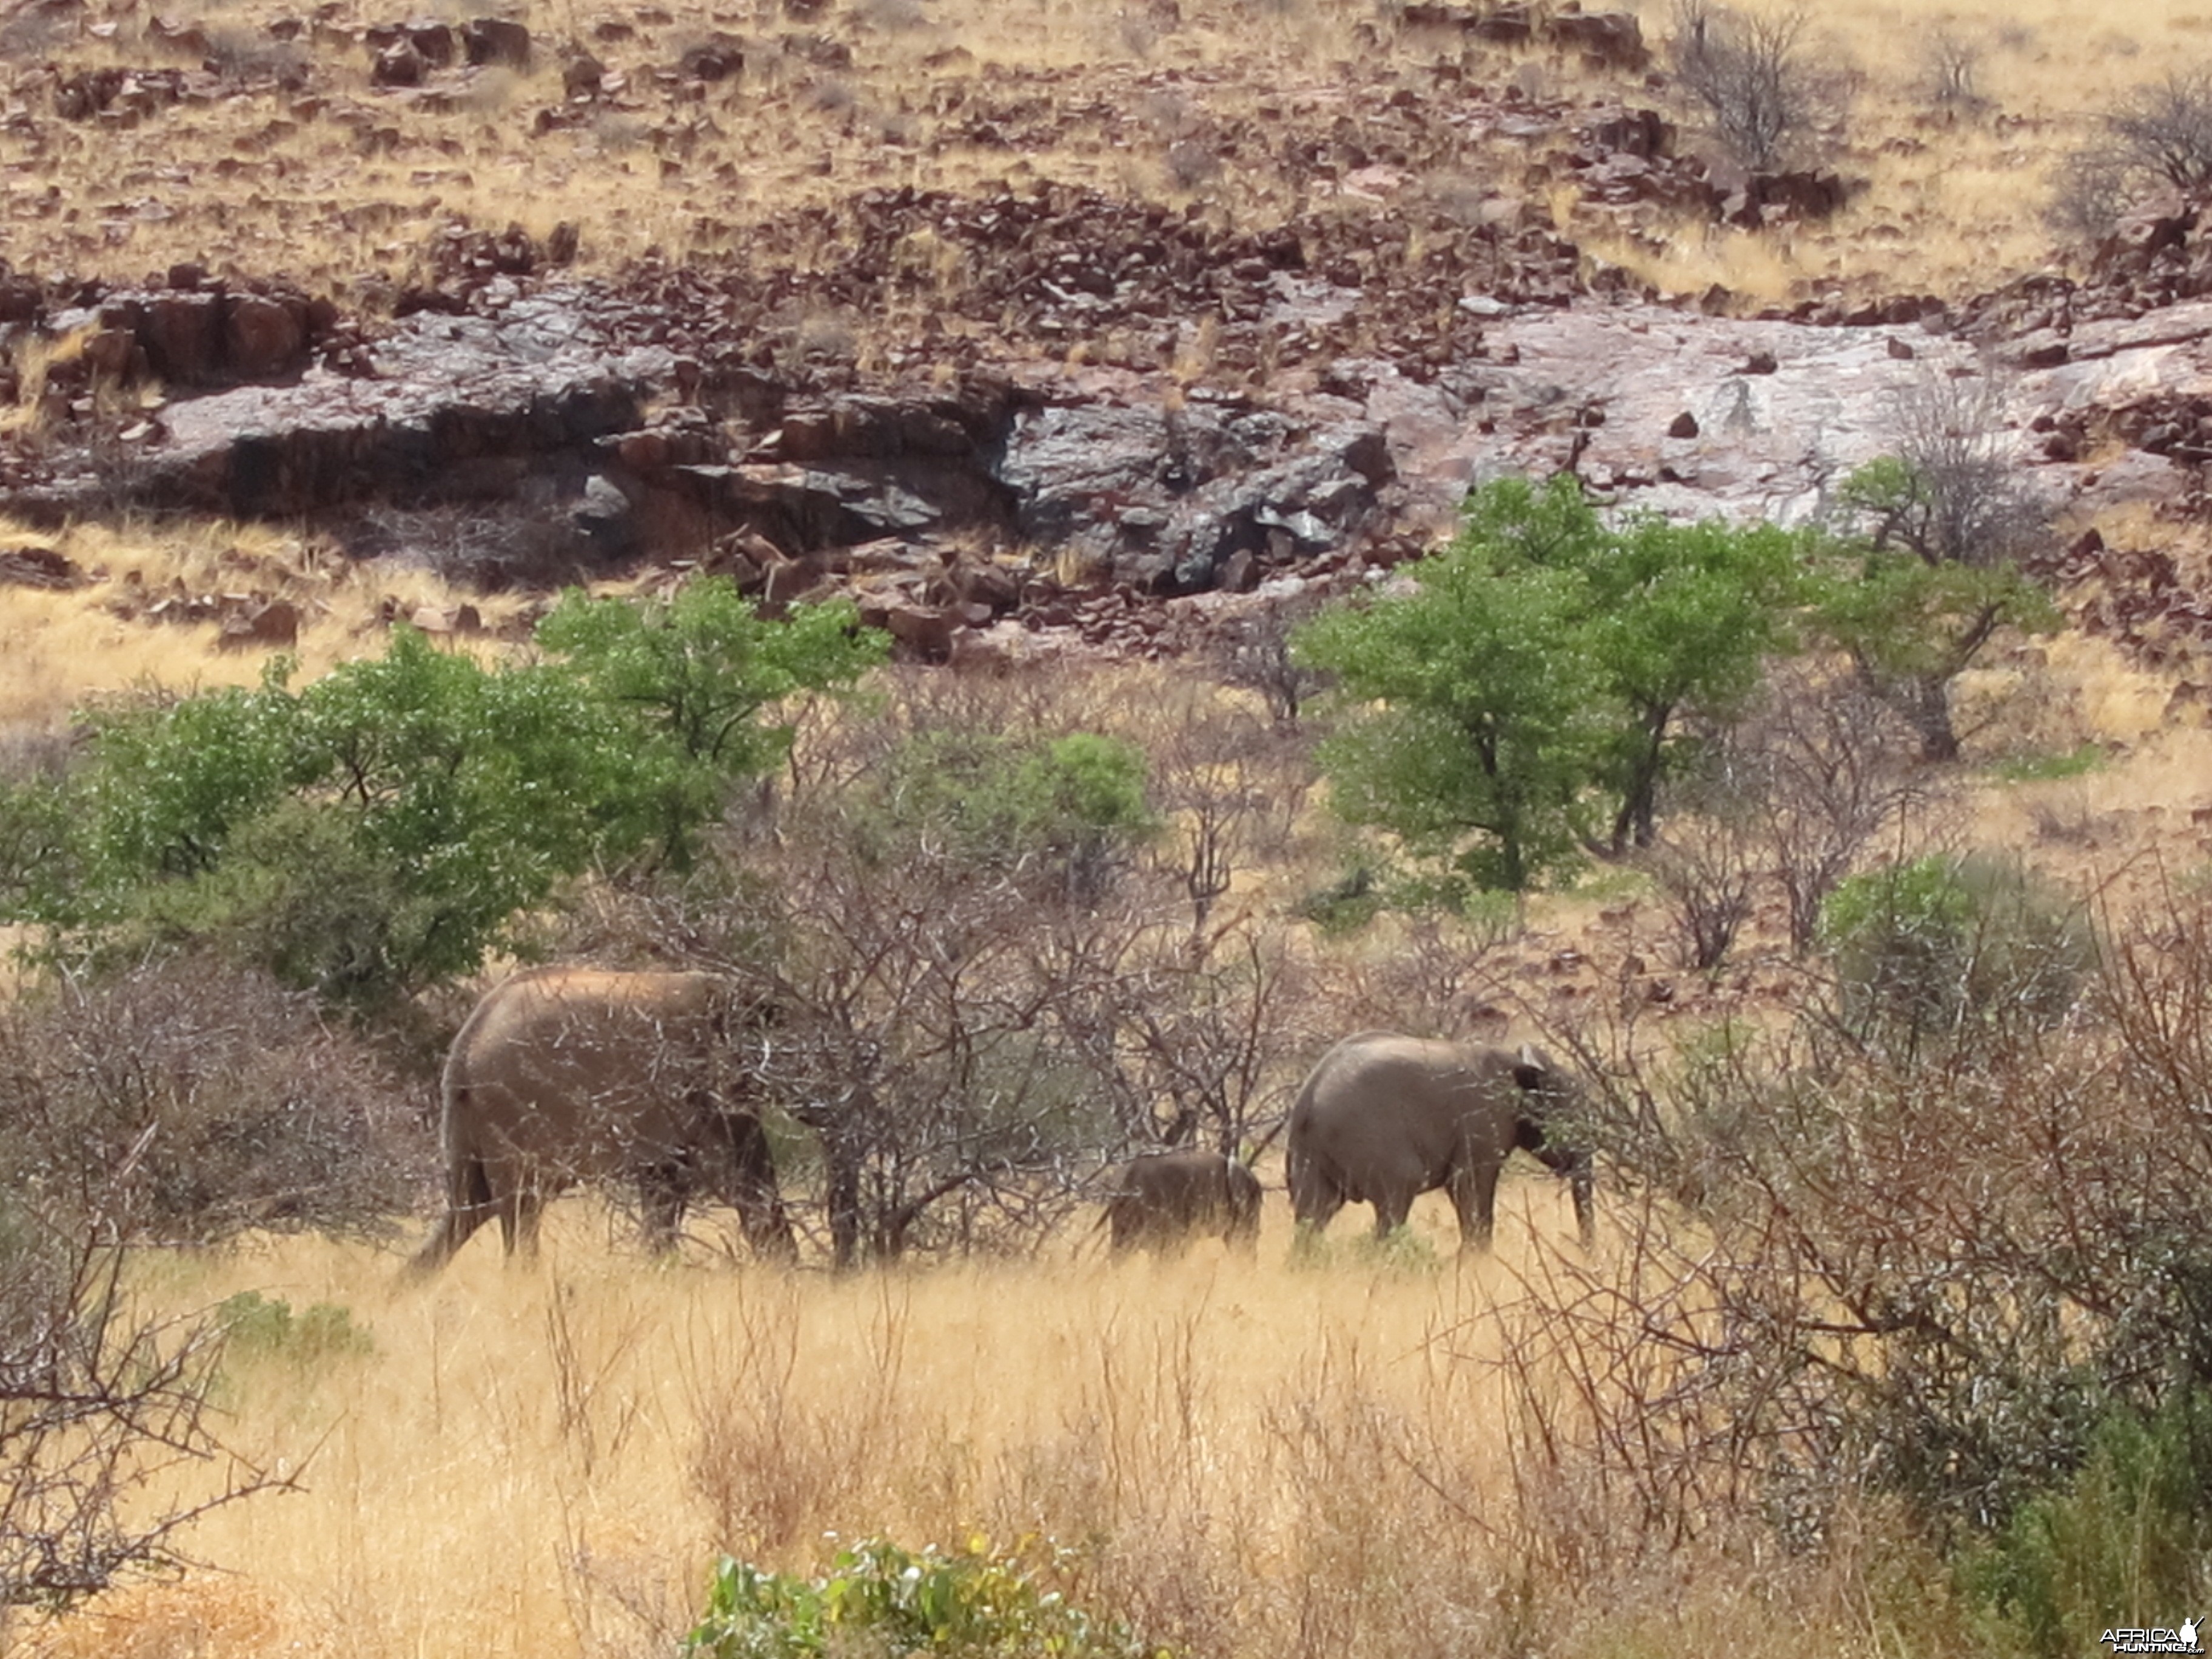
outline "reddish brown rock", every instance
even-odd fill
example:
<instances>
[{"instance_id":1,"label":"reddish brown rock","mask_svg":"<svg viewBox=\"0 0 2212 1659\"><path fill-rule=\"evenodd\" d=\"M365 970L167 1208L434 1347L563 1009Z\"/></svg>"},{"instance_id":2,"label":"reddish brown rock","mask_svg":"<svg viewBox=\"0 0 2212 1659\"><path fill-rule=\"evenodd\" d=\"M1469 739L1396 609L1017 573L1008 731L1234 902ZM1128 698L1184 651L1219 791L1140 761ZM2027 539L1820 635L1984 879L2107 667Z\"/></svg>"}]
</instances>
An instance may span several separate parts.
<instances>
[{"instance_id":1,"label":"reddish brown rock","mask_svg":"<svg viewBox=\"0 0 2212 1659\"><path fill-rule=\"evenodd\" d=\"M1570 8L1553 14L1545 21L1542 33L1550 42L1565 49L1577 51L1599 65L1628 70L1641 70L1649 65L1650 55L1644 44L1638 19L1629 12L1583 12Z\"/></svg>"},{"instance_id":2,"label":"reddish brown rock","mask_svg":"<svg viewBox=\"0 0 2212 1659\"><path fill-rule=\"evenodd\" d=\"M297 298L282 299L251 293L231 295L224 317L224 347L228 369L237 377L252 380L275 378L297 370L305 365L308 340L308 313L306 301Z\"/></svg>"},{"instance_id":3,"label":"reddish brown rock","mask_svg":"<svg viewBox=\"0 0 2212 1659\"><path fill-rule=\"evenodd\" d=\"M374 85L387 87L416 87L421 85L428 72L428 65L422 52L409 40L402 40L392 43L379 52L372 66L371 79Z\"/></svg>"},{"instance_id":4,"label":"reddish brown rock","mask_svg":"<svg viewBox=\"0 0 2212 1659\"><path fill-rule=\"evenodd\" d=\"M907 653L927 662L944 662L950 657L955 629L961 624L952 615L939 608L902 604L892 606L884 613L880 624Z\"/></svg>"},{"instance_id":5,"label":"reddish brown rock","mask_svg":"<svg viewBox=\"0 0 2212 1659\"><path fill-rule=\"evenodd\" d=\"M301 617L298 607L286 599L268 599L234 609L223 618L217 642L221 649L265 648L287 650L296 644Z\"/></svg>"},{"instance_id":6,"label":"reddish brown rock","mask_svg":"<svg viewBox=\"0 0 2212 1659\"><path fill-rule=\"evenodd\" d=\"M587 100L598 96L606 75L605 64L588 52L574 51L565 58L562 68L563 93L570 100Z\"/></svg>"},{"instance_id":7,"label":"reddish brown rock","mask_svg":"<svg viewBox=\"0 0 2212 1659\"><path fill-rule=\"evenodd\" d=\"M532 44L529 29L522 23L498 17L477 17L462 24L459 35L467 62L471 65L496 64L516 69L527 69L532 58Z\"/></svg>"},{"instance_id":8,"label":"reddish brown rock","mask_svg":"<svg viewBox=\"0 0 2212 1659\"><path fill-rule=\"evenodd\" d=\"M688 79L706 82L718 82L741 73L745 61L741 44L735 37L718 33L684 51L678 63L678 72Z\"/></svg>"},{"instance_id":9,"label":"reddish brown rock","mask_svg":"<svg viewBox=\"0 0 2212 1659\"><path fill-rule=\"evenodd\" d=\"M79 568L56 549L36 544L0 549L0 584L51 589L70 589L82 585L85 579Z\"/></svg>"},{"instance_id":10,"label":"reddish brown rock","mask_svg":"<svg viewBox=\"0 0 2212 1659\"><path fill-rule=\"evenodd\" d=\"M205 384L217 378L222 361L222 325L221 296L211 291L167 292L149 298L144 307L144 321L139 335L153 373L165 380L187 385Z\"/></svg>"}]
</instances>

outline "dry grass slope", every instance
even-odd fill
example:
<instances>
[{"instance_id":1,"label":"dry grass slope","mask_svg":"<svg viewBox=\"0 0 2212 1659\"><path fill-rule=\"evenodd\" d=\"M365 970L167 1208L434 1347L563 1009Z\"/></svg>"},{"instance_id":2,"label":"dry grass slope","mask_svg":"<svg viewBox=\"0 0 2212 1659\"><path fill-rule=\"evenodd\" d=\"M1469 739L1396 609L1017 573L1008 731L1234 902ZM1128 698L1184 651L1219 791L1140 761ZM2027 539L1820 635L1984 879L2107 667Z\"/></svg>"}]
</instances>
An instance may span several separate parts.
<instances>
[{"instance_id":1,"label":"dry grass slope","mask_svg":"<svg viewBox=\"0 0 2212 1659\"><path fill-rule=\"evenodd\" d=\"M1255 1266L1203 1245L1180 1261L1110 1265L1079 1239L1044 1261L824 1279L715 1265L657 1266L609 1243L606 1218L580 1204L557 1212L541 1271L504 1271L495 1248L470 1252L427 1293L395 1295L393 1256L300 1239L150 1266L140 1294L165 1307L203 1306L248 1286L295 1306L338 1302L374 1334L374 1352L305 1364L277 1354L234 1361L227 1386L236 1449L301 1474L304 1491L228 1510L197 1531L191 1547L233 1571L127 1590L55 1625L15 1624L15 1650L50 1659L99 1654L601 1655L668 1650L696 1612L713 1552L731 1549L780 1566L812 1564L827 1533L945 1541L1047 1534L1089 1551L1096 1595L1164 1638L1207 1654L1443 1651L1477 1634L1449 1621L1510 1626L1518 1519L1502 1390L1481 1363L1496 1297L1515 1297L1545 1253L1573 1246L1563 1201L1547 1181L1508 1187L1496 1258L1455 1266L1442 1203L1419 1215L1421 1244L1376 1259L1341 1239L1327 1266L1293 1267L1279 1192Z\"/></svg>"},{"instance_id":2,"label":"dry grass slope","mask_svg":"<svg viewBox=\"0 0 2212 1659\"><path fill-rule=\"evenodd\" d=\"M797 22L774 3L666 5L616 18L537 3L504 8L533 31L533 63L447 73L426 92L374 87L366 29L401 17L352 3L320 10L307 29L276 0L204 0L161 13L165 39L135 6L93 4L82 15L23 7L11 27L15 118L0 142L9 160L9 255L21 268L131 280L181 260L244 274L284 274L371 307L422 270L428 231L454 216L494 229L513 221L542 238L563 219L580 227L585 269L616 270L653 248L673 258L729 249L751 228L884 186L975 191L1050 179L1208 210L1238 228L1279 223L1302 210L1389 214L1396 202L1496 190L1544 199L1549 144L1521 137L1468 142L1437 177L1375 169L1353 184L1300 165L1289 135L1351 132L1398 92L1437 98L1436 119L1452 122L1449 87L1461 77L1574 103L1654 98L1634 76L1597 72L1553 50L1469 46L1455 32L1400 27L1395 7L1333 7L1309 0L1202 0L1149 8L873 0ZM1866 2L1820 12L1808 46L1849 97L1850 121L1824 149L1873 188L1834 223L1760 239L1702 226L1649 224L1614 239L1609 214L1578 212L1571 189L1553 198L1557 216L1590 247L1679 292L1718 279L1759 300L1827 288L1954 293L1992 285L2050 257L2036 217L2049 168L2119 92L2212 52L2198 19L2176 5L2052 0L2025 8L1977 0L1939 9ZM57 114L54 86L86 70L194 66L216 66L180 102L81 121ZM745 52L743 71L712 82L676 73L686 49L733 36ZM607 73L596 96L571 97L568 66L587 52ZM837 257L799 232L790 251L800 264ZM1643 4L1647 39L1668 33L1668 8Z\"/></svg>"}]
</instances>

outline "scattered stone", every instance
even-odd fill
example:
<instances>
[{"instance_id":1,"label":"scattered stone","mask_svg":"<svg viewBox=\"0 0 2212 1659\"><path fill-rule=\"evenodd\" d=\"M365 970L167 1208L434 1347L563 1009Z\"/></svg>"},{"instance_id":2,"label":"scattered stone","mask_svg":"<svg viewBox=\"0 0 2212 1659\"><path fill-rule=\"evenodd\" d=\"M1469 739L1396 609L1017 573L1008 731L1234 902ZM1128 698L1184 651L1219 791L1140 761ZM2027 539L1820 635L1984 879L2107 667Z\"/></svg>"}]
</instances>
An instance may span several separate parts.
<instances>
[{"instance_id":1,"label":"scattered stone","mask_svg":"<svg viewBox=\"0 0 2212 1659\"><path fill-rule=\"evenodd\" d=\"M232 296L225 310L223 341L227 367L234 375L251 380L269 379L295 371L305 365L308 337L308 308L305 301L295 297L288 300L247 293Z\"/></svg>"},{"instance_id":2,"label":"scattered stone","mask_svg":"<svg viewBox=\"0 0 2212 1659\"><path fill-rule=\"evenodd\" d=\"M564 58L562 70L564 94L572 100L595 99L600 91L606 75L605 64L588 52L573 48Z\"/></svg>"},{"instance_id":3,"label":"scattered stone","mask_svg":"<svg viewBox=\"0 0 2212 1659\"><path fill-rule=\"evenodd\" d=\"M420 86L428 74L428 64L421 51L409 40L399 40L383 48L375 57L371 71L371 82L380 87L409 88Z\"/></svg>"},{"instance_id":4,"label":"scattered stone","mask_svg":"<svg viewBox=\"0 0 2212 1659\"><path fill-rule=\"evenodd\" d=\"M502 17L477 17L464 23L459 33L466 62L472 66L499 65L520 70L528 69L532 58L532 38L527 26Z\"/></svg>"},{"instance_id":5,"label":"scattered stone","mask_svg":"<svg viewBox=\"0 0 2212 1659\"><path fill-rule=\"evenodd\" d=\"M1550 42L1563 48L1577 51L1596 66L1639 72L1649 65L1650 55L1644 42L1639 21L1633 14L1624 12L1583 13L1571 7L1547 15L1543 25L1543 33Z\"/></svg>"},{"instance_id":6,"label":"scattered stone","mask_svg":"<svg viewBox=\"0 0 2212 1659\"><path fill-rule=\"evenodd\" d=\"M733 37L717 33L685 49L678 60L678 71L688 79L703 82L719 82L738 74L744 67L744 57L741 43Z\"/></svg>"},{"instance_id":7,"label":"scattered stone","mask_svg":"<svg viewBox=\"0 0 2212 1659\"><path fill-rule=\"evenodd\" d=\"M222 619L217 641L219 649L265 648L287 650L296 645L301 618L298 607L286 599L267 599L231 610Z\"/></svg>"},{"instance_id":8,"label":"scattered stone","mask_svg":"<svg viewBox=\"0 0 2212 1659\"><path fill-rule=\"evenodd\" d=\"M82 586L87 579L78 567L56 549L38 544L0 548L0 584L64 591Z\"/></svg>"}]
</instances>

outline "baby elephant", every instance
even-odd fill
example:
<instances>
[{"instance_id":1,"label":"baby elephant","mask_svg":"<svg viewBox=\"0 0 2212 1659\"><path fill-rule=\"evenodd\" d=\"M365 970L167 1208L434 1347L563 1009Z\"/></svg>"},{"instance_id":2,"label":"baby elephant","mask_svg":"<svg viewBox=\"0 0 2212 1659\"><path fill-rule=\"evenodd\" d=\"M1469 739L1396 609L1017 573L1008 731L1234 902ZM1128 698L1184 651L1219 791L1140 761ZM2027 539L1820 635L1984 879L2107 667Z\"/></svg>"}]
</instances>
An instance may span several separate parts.
<instances>
[{"instance_id":1,"label":"baby elephant","mask_svg":"<svg viewBox=\"0 0 2212 1659\"><path fill-rule=\"evenodd\" d=\"M1115 1173L1103 1218L1110 1225L1110 1246L1116 1255L1140 1248L1173 1250L1198 1236L1217 1236L1249 1253L1256 1248L1263 1193L1257 1177L1244 1164L1211 1151L1182 1150L1138 1156Z\"/></svg>"}]
</instances>

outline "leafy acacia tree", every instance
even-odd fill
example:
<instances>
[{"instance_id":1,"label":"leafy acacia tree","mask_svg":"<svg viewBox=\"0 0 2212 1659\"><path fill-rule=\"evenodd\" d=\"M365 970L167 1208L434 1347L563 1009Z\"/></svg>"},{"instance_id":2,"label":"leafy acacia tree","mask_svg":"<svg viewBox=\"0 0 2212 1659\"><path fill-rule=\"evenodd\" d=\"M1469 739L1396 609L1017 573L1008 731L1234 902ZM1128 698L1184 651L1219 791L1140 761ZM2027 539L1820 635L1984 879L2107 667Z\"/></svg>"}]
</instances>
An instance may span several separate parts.
<instances>
[{"instance_id":1,"label":"leafy acacia tree","mask_svg":"<svg viewBox=\"0 0 2212 1659\"><path fill-rule=\"evenodd\" d=\"M44 804L0 815L40 829L43 845L10 844L32 866L0 883L12 918L46 924L59 950L81 953L211 938L336 1001L373 1002L474 969L489 948L514 943L512 923L581 871L659 853L680 858L732 780L774 762L788 735L758 723L762 709L793 690L849 682L879 654L845 609L801 617L793 638L761 641L714 593L679 614L700 638L689 652L655 653L677 621L634 615L626 602L571 598L557 612L563 658L488 667L401 628L381 659L350 663L295 691L287 662L276 665L258 688L112 706L94 714L88 757L60 779L31 783Z\"/></svg>"},{"instance_id":2,"label":"leafy acacia tree","mask_svg":"<svg viewBox=\"0 0 2212 1659\"><path fill-rule=\"evenodd\" d=\"M1682 750L1679 717L1692 706L1724 714L1754 690L1764 658L1785 641L1799 568L1796 538L1768 525L1740 529L1714 520L1685 526L1642 516L1609 526L1569 474L1541 485L1502 479L1470 497L1462 534L1442 552L1408 568L1413 591L1327 613L1300 632L1297 646L1307 661L1332 672L1369 713L1322 750L1339 806L1351 820L1387 826L1476 885L1522 890L1572 858L1603 806L1613 851L1652 839L1657 787Z\"/></svg>"},{"instance_id":3,"label":"leafy acacia tree","mask_svg":"<svg viewBox=\"0 0 2212 1659\"><path fill-rule=\"evenodd\" d=\"M1992 385L1985 379L1936 382L1900 399L1896 412L1898 452L1858 469L1844 483L1838 502L1853 534L1817 608L1822 629L1850 654L1867 685L1912 725L1924 759L1955 759L1960 749L1951 705L1951 687L2001 629L2047 631L2059 618L2047 594L2022 572L2019 562L2042 529L2042 517L1995 438L2002 412Z\"/></svg>"},{"instance_id":4,"label":"leafy acacia tree","mask_svg":"<svg viewBox=\"0 0 2212 1659\"><path fill-rule=\"evenodd\" d=\"M672 750L672 766L659 805L663 852L679 868L692 861L692 833L717 805L729 778L767 772L787 753L793 731L788 724L763 724L762 713L797 692L849 683L885 656L886 635L859 630L854 607L844 603L797 607L782 622L764 619L730 578L716 575L690 581L668 598L637 604L595 598L571 589L538 626L538 645L558 656L598 698L629 715L650 739Z\"/></svg>"},{"instance_id":5,"label":"leafy acacia tree","mask_svg":"<svg viewBox=\"0 0 2212 1659\"><path fill-rule=\"evenodd\" d=\"M1739 528L1713 519L1682 526L1649 517L1633 520L1613 538L1589 549L1589 581L1595 608L1591 624L1609 688L1626 713L1613 746L1613 785L1619 801L1611 828L1612 850L1652 843L1658 789L1684 750L1680 718L1693 707L1709 716L1733 716L1757 689L1765 658L1790 641L1790 617L1799 591L1798 539L1768 524Z\"/></svg>"}]
</instances>

